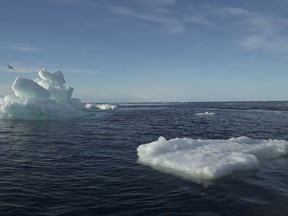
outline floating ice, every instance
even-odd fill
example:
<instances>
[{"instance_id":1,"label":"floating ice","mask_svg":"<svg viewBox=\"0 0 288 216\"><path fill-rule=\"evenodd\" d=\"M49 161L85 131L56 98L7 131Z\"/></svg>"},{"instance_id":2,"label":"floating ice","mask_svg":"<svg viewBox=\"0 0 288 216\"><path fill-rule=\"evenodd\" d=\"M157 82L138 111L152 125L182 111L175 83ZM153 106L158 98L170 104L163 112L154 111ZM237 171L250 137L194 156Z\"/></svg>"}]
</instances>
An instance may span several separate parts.
<instances>
[{"instance_id":1,"label":"floating ice","mask_svg":"<svg viewBox=\"0 0 288 216\"><path fill-rule=\"evenodd\" d=\"M197 113L195 114L198 116L211 116L216 114L213 112L209 112L205 111L207 112Z\"/></svg>"},{"instance_id":2,"label":"floating ice","mask_svg":"<svg viewBox=\"0 0 288 216\"><path fill-rule=\"evenodd\" d=\"M96 107L96 106L90 103L88 103L84 106L88 109L95 109Z\"/></svg>"},{"instance_id":3,"label":"floating ice","mask_svg":"<svg viewBox=\"0 0 288 216\"><path fill-rule=\"evenodd\" d=\"M216 179L230 174L236 171L259 169L261 159L274 158L288 154L288 141L280 140L261 140L244 137L233 138L226 140L209 140L185 138L178 138L167 140L161 136L158 140L147 144L140 145L137 149L139 160L141 163L152 166L152 167L176 174L197 179L201 179L205 180L210 179Z\"/></svg>"},{"instance_id":4,"label":"floating ice","mask_svg":"<svg viewBox=\"0 0 288 216\"><path fill-rule=\"evenodd\" d=\"M45 98L50 98L50 92L32 80L24 78L19 77L18 76L12 85L12 88L14 92L17 97L26 97Z\"/></svg>"},{"instance_id":5,"label":"floating ice","mask_svg":"<svg viewBox=\"0 0 288 216\"><path fill-rule=\"evenodd\" d=\"M95 104L88 103L84 106L88 109L93 110L97 109L104 110L113 110L115 109L119 107L117 105L109 104L99 104L95 105Z\"/></svg>"},{"instance_id":6,"label":"floating ice","mask_svg":"<svg viewBox=\"0 0 288 216\"><path fill-rule=\"evenodd\" d=\"M48 81L52 83L54 82L55 83L59 85L61 85L65 84L64 76L63 75L61 71L59 71L49 72L44 69L40 71L39 72L38 74L42 80Z\"/></svg>"},{"instance_id":7,"label":"floating ice","mask_svg":"<svg viewBox=\"0 0 288 216\"><path fill-rule=\"evenodd\" d=\"M64 76L61 71L50 72L43 69L38 72L39 78L33 80L17 77L12 86L15 95L9 95L1 99L0 108L0 118L7 119L20 119L39 120L62 119L77 117L87 114L81 110L85 108L79 99L75 98L71 98L73 92L73 88L65 84Z\"/></svg>"},{"instance_id":8,"label":"floating ice","mask_svg":"<svg viewBox=\"0 0 288 216\"><path fill-rule=\"evenodd\" d=\"M100 104L96 106L98 107L98 108L102 110L113 110L119 107L117 105L109 104Z\"/></svg>"}]
</instances>

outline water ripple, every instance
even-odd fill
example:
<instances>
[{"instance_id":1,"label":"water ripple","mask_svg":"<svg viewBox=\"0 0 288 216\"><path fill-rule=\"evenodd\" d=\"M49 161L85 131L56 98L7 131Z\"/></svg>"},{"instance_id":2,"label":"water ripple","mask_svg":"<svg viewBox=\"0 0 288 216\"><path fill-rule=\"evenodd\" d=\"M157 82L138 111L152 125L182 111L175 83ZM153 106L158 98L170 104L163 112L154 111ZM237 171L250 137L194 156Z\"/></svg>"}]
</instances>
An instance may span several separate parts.
<instances>
[{"instance_id":1,"label":"water ripple","mask_svg":"<svg viewBox=\"0 0 288 216\"><path fill-rule=\"evenodd\" d=\"M222 179L207 187L166 173L162 173L141 165L137 163L136 148L141 144L150 142L163 135L167 138L184 137L208 139L226 138L241 136L264 139L268 138L288 140L288 119L286 111L282 112L270 111L272 107L267 105L265 109L251 110L247 104L226 105L225 103L203 104L177 104L127 107L123 106L112 112L105 112L85 119L77 120L39 122L27 121L13 121L0 122L0 137L1 141L0 150L0 215L43 215L48 216L59 215L166 215L284 215L288 209L288 189L287 185L288 171L288 163L287 158L282 158L265 163L259 172L243 174ZM213 116L198 116L194 114L207 111L214 112Z\"/></svg>"}]
</instances>

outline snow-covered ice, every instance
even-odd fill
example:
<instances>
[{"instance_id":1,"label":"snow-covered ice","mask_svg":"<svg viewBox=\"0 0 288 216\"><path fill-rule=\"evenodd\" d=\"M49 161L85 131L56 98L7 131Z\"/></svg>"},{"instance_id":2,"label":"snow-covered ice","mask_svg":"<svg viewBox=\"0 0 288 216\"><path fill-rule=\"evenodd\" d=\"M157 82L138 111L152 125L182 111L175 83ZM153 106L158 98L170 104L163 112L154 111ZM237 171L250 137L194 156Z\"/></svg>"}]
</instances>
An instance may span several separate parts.
<instances>
[{"instance_id":1,"label":"snow-covered ice","mask_svg":"<svg viewBox=\"0 0 288 216\"><path fill-rule=\"evenodd\" d=\"M14 95L8 95L0 100L0 118L5 119L17 119L40 120L62 119L78 117L82 116L86 114L82 109L86 107L81 103L80 99L75 98L71 98L74 89L66 84L65 83L64 77L61 71L50 72L43 69L37 73L41 77L34 80L18 77L17 77L12 86L12 90L14 91Z\"/></svg>"},{"instance_id":2,"label":"snow-covered ice","mask_svg":"<svg viewBox=\"0 0 288 216\"><path fill-rule=\"evenodd\" d=\"M84 106L88 109L93 110L97 109L104 110L113 110L117 108L118 108L118 106L113 104L94 104L88 103Z\"/></svg>"},{"instance_id":3,"label":"snow-covered ice","mask_svg":"<svg viewBox=\"0 0 288 216\"><path fill-rule=\"evenodd\" d=\"M211 116L216 114L213 112L209 112L205 111L207 112L196 113L197 116Z\"/></svg>"},{"instance_id":4,"label":"snow-covered ice","mask_svg":"<svg viewBox=\"0 0 288 216\"><path fill-rule=\"evenodd\" d=\"M109 104L100 104L96 106L101 110L113 110L119 107L117 105Z\"/></svg>"},{"instance_id":5,"label":"snow-covered ice","mask_svg":"<svg viewBox=\"0 0 288 216\"><path fill-rule=\"evenodd\" d=\"M244 137L233 138L226 140L211 140L184 138L178 138L167 140L161 136L158 140L147 144L140 145L137 149L139 160L139 162L157 169L187 177L206 180L209 179L217 179L237 171L251 170L260 168L261 160L269 158L275 158L288 154L288 141L280 140L263 140Z\"/></svg>"}]
</instances>

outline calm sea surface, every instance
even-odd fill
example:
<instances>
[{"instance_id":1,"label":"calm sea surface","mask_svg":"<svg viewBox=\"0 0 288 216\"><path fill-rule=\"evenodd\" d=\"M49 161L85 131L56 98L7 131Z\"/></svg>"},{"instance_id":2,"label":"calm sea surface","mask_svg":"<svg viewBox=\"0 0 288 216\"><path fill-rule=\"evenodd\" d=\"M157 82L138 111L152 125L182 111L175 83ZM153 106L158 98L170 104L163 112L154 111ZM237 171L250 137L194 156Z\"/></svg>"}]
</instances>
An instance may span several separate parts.
<instances>
[{"instance_id":1,"label":"calm sea surface","mask_svg":"<svg viewBox=\"0 0 288 216\"><path fill-rule=\"evenodd\" d=\"M265 161L257 172L237 173L216 181L209 185L201 184L169 174L160 172L146 166L139 164L136 150L139 145L157 140L159 136L163 136L167 139L185 137L197 139L228 139L232 137L247 136L256 139L281 139L288 140L288 102L230 102L214 103L173 103L151 104L120 104L118 109L111 111L102 111L94 112L85 118L61 121L6 121L0 120L0 215L58 216L71 215L196 215L204 216L217 215L287 215L288 209L288 156ZM215 112L214 116L196 116L200 112Z\"/></svg>"}]
</instances>

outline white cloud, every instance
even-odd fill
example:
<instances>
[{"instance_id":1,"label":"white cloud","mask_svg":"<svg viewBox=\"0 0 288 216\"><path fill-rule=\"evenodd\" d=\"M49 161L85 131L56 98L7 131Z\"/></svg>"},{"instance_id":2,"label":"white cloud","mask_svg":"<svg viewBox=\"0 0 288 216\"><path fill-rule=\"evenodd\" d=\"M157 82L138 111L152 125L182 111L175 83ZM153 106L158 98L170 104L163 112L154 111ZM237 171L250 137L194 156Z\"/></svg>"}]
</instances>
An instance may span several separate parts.
<instances>
[{"instance_id":1,"label":"white cloud","mask_svg":"<svg viewBox=\"0 0 288 216\"><path fill-rule=\"evenodd\" d=\"M263 35L253 35L245 37L240 43L242 46L248 49L260 49L268 51L272 51L284 53L288 52L288 37L279 36L275 35L276 36L270 36L270 37L266 35L261 34Z\"/></svg>"},{"instance_id":2,"label":"white cloud","mask_svg":"<svg viewBox=\"0 0 288 216\"><path fill-rule=\"evenodd\" d=\"M249 26L251 31L256 31L267 34L273 34L277 32L281 29L281 24L276 20L269 17L261 16L256 16L254 17L248 18L246 21L247 25Z\"/></svg>"},{"instance_id":3,"label":"white cloud","mask_svg":"<svg viewBox=\"0 0 288 216\"><path fill-rule=\"evenodd\" d=\"M31 47L33 46L21 45L16 45L12 46L6 49L19 50L17 51L32 52L37 52L41 51L41 48Z\"/></svg>"},{"instance_id":4,"label":"white cloud","mask_svg":"<svg viewBox=\"0 0 288 216\"><path fill-rule=\"evenodd\" d=\"M26 52L39 52L43 49L41 48L35 47L25 43L13 43L2 41L0 41L0 49L11 50Z\"/></svg>"},{"instance_id":5,"label":"white cloud","mask_svg":"<svg viewBox=\"0 0 288 216\"><path fill-rule=\"evenodd\" d=\"M285 19L274 16L262 14L258 12L253 12L246 10L238 8L222 8L218 9L217 13L222 16L222 18L229 20L233 23L235 27L242 30L242 38L239 42L239 45L245 48L250 50L257 49L276 52L288 52L288 39L286 30L288 26L288 19Z\"/></svg>"},{"instance_id":6,"label":"white cloud","mask_svg":"<svg viewBox=\"0 0 288 216\"><path fill-rule=\"evenodd\" d=\"M231 21L235 26L243 28L243 30L248 30L252 32L263 33L274 33L280 30L281 29L279 25L281 25L281 22L279 18L274 17L262 14L257 12L253 12L239 8L218 8L220 9L216 9L216 14L220 15L222 18L226 19L227 22Z\"/></svg>"},{"instance_id":7,"label":"white cloud","mask_svg":"<svg viewBox=\"0 0 288 216\"><path fill-rule=\"evenodd\" d=\"M42 1L52 3L56 3L68 5L76 5L91 6L97 6L98 4L98 2L97 1L89 0L40 0Z\"/></svg>"},{"instance_id":8,"label":"white cloud","mask_svg":"<svg viewBox=\"0 0 288 216\"><path fill-rule=\"evenodd\" d=\"M206 26L212 24L207 20L206 20L204 16L199 13L182 13L176 12L172 10L169 10L163 7L156 7L146 8L145 12L135 10L128 7L114 7L113 12L118 15L128 17L137 20L158 25L170 33L183 33L187 28L189 24L204 25Z\"/></svg>"},{"instance_id":9,"label":"white cloud","mask_svg":"<svg viewBox=\"0 0 288 216\"><path fill-rule=\"evenodd\" d=\"M97 74L101 73L99 70L89 69L78 68L64 67L54 65L50 65L43 63L35 63L32 65L27 65L27 63L19 62L10 62L9 64L15 69L9 69L7 65L3 66L0 67L0 73L36 73L44 67L49 71L61 70L64 74L68 73L85 74Z\"/></svg>"},{"instance_id":10,"label":"white cloud","mask_svg":"<svg viewBox=\"0 0 288 216\"><path fill-rule=\"evenodd\" d=\"M177 2L174 0L139 0L139 3L151 5L169 5L174 4Z\"/></svg>"},{"instance_id":11,"label":"white cloud","mask_svg":"<svg viewBox=\"0 0 288 216\"><path fill-rule=\"evenodd\" d=\"M223 17L238 16L249 16L254 13L252 13L246 10L239 8L223 7L225 8L217 8L215 12L219 15Z\"/></svg>"},{"instance_id":12,"label":"white cloud","mask_svg":"<svg viewBox=\"0 0 288 216\"><path fill-rule=\"evenodd\" d=\"M102 73L101 71L92 69L88 69L74 68L59 68L59 70L61 70L65 75L67 71L67 73L72 73L87 74L98 74Z\"/></svg>"},{"instance_id":13,"label":"white cloud","mask_svg":"<svg viewBox=\"0 0 288 216\"><path fill-rule=\"evenodd\" d=\"M115 14L132 18L142 21L153 23L160 25L164 27L171 32L182 32L184 28L182 23L178 20L172 17L170 17L166 16L158 11L158 13L141 13L131 9L127 7L115 7L113 11L114 11Z\"/></svg>"}]
</instances>

